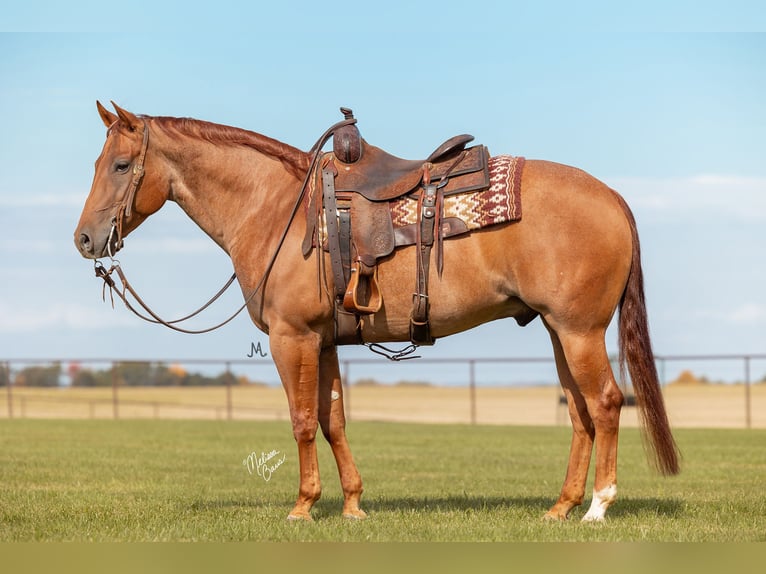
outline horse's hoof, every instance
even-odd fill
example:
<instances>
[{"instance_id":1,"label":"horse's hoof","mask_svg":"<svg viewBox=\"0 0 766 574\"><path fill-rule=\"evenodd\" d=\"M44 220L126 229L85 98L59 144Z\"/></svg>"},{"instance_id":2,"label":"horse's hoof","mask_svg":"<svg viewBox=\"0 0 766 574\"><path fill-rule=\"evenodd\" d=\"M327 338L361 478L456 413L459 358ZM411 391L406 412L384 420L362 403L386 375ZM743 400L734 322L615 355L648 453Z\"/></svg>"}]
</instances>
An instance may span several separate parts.
<instances>
[{"instance_id":1,"label":"horse's hoof","mask_svg":"<svg viewBox=\"0 0 766 574\"><path fill-rule=\"evenodd\" d=\"M301 514L294 513L290 513L287 518L287 522L312 522L313 518L307 513L299 513Z\"/></svg>"},{"instance_id":2,"label":"horse's hoof","mask_svg":"<svg viewBox=\"0 0 766 574\"><path fill-rule=\"evenodd\" d=\"M543 520L548 521L567 521L568 516L557 511L550 510L543 516Z\"/></svg>"},{"instance_id":3,"label":"horse's hoof","mask_svg":"<svg viewBox=\"0 0 766 574\"><path fill-rule=\"evenodd\" d=\"M343 518L354 521L365 520L367 517L367 513L360 509L357 509L353 511L347 511L343 513Z\"/></svg>"}]
</instances>

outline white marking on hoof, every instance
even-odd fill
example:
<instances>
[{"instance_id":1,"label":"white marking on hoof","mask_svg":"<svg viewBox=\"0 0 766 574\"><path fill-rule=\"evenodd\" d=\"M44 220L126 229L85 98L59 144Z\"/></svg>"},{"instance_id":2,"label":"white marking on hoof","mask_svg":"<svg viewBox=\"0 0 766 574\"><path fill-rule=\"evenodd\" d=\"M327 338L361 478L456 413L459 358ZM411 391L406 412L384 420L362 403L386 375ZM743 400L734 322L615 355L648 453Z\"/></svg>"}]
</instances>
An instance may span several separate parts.
<instances>
[{"instance_id":1,"label":"white marking on hoof","mask_svg":"<svg viewBox=\"0 0 766 574\"><path fill-rule=\"evenodd\" d=\"M332 390L331 395L331 400L334 401L338 400L340 398L340 394L338 391L334 390Z\"/></svg>"},{"instance_id":2,"label":"white marking on hoof","mask_svg":"<svg viewBox=\"0 0 766 574\"><path fill-rule=\"evenodd\" d=\"M602 521L604 518L607 508L615 501L617 493L617 488L615 484L612 484L597 492L594 488L592 503L588 511L582 519L583 522Z\"/></svg>"}]
</instances>

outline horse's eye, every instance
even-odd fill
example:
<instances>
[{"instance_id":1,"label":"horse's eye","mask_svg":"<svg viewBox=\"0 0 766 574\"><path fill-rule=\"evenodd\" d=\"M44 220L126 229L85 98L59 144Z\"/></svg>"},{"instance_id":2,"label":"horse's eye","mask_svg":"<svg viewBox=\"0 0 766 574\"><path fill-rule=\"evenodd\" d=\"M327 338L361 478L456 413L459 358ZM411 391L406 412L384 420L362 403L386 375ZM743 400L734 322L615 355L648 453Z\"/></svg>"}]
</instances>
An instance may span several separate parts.
<instances>
[{"instance_id":1,"label":"horse's eye","mask_svg":"<svg viewBox=\"0 0 766 574\"><path fill-rule=\"evenodd\" d=\"M127 172L130 166L130 162L122 160L115 162L115 168L114 166L115 171L119 173L123 173Z\"/></svg>"}]
</instances>

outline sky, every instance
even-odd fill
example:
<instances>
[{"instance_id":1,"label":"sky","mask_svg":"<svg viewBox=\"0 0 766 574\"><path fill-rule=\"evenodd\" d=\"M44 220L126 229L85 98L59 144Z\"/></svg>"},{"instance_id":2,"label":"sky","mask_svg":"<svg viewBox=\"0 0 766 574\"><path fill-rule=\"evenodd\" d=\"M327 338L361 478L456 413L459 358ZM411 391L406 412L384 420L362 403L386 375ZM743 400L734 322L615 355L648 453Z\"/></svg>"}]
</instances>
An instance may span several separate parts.
<instances>
[{"instance_id":1,"label":"sky","mask_svg":"<svg viewBox=\"0 0 766 574\"><path fill-rule=\"evenodd\" d=\"M743 354L766 353L766 80L766 9L753 3L667 2L622 8L612 1L591 12L571 6L506 2L401 2L345 4L218 2L214 13L191 9L177 11L178 3L131 3L131 10L107 9L94 2L69 4L29 2L7 8L0 31L0 360L26 358L245 359L253 343L267 347L268 340L244 316L210 335L183 335L138 321L124 308L103 303L92 262L80 258L71 239L106 135L94 102L113 102L135 113L191 117L251 129L306 150L339 116L339 106L353 107L365 139L401 157L424 157L451 134L470 132L491 151L550 160L582 168L622 193L635 212L641 237L649 317L655 352L659 355ZM221 286L233 270L228 259L175 205L167 205L128 238L119 258L133 285L165 316L177 316L197 307ZM465 357L551 357L550 342L539 320L522 329L507 319L441 341L420 353L426 359ZM554 376L552 366L530 375L522 364L487 367L481 375L492 382ZM742 376L741 360L693 364L693 370L731 381ZM241 293L225 297L208 316L207 324L215 323L240 305ZM341 359L372 358L365 348L342 347ZM766 375L766 361L753 361L754 380ZM377 368L354 365L354 378ZM615 332L610 328L608 350L616 352ZM671 371L690 365L673 362Z\"/></svg>"}]
</instances>

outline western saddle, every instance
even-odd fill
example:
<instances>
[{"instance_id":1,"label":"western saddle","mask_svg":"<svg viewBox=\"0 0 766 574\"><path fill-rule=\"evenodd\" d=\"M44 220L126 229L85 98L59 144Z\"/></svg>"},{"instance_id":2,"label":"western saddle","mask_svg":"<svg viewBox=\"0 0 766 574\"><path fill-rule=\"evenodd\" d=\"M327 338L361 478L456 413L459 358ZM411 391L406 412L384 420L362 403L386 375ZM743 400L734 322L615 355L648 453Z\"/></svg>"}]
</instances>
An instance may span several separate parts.
<instances>
[{"instance_id":1,"label":"western saddle","mask_svg":"<svg viewBox=\"0 0 766 574\"><path fill-rule=\"evenodd\" d=\"M304 255L308 255L314 246L328 251L334 283L336 344L362 344L361 333L362 318L380 311L383 301L377 278L379 261L392 254L397 246L416 245L416 280L410 323L410 339L414 345L430 345L434 343L429 322L428 282L432 247L436 246L437 273L442 273L442 239L468 231L462 219L443 217L442 204L445 195L489 188L488 150L485 146L465 147L474 137L466 134L455 136L446 141L424 160L404 160L367 143L361 136L351 109L340 108L346 119L327 131L333 138L333 152L321 153L316 148L315 189L309 202L307 231L303 246ZM389 202L407 197L417 201L416 223L394 228Z\"/></svg>"}]
</instances>

